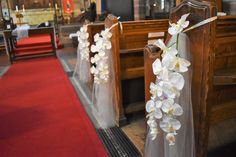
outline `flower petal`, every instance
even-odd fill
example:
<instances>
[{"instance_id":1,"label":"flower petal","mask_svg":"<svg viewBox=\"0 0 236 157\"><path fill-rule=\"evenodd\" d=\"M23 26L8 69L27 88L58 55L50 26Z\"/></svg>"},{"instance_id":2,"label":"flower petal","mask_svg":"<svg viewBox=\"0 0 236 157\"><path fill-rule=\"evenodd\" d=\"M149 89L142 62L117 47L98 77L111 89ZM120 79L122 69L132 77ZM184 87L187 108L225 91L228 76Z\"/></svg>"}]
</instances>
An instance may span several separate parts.
<instances>
[{"instance_id":1,"label":"flower petal","mask_svg":"<svg viewBox=\"0 0 236 157\"><path fill-rule=\"evenodd\" d=\"M162 71L162 66L161 62L159 58L157 58L152 65L153 71L154 74L157 75Z\"/></svg>"}]
</instances>

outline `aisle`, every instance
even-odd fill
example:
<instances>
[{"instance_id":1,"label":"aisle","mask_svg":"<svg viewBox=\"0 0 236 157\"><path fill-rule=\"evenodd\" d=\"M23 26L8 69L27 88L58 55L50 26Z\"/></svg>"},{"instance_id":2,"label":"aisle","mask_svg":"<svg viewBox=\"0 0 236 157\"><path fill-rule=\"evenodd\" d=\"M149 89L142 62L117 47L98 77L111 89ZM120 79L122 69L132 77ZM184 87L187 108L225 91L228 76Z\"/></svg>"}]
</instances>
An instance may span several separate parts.
<instances>
[{"instance_id":1,"label":"aisle","mask_svg":"<svg viewBox=\"0 0 236 157\"><path fill-rule=\"evenodd\" d=\"M74 90L66 76L58 60L52 57L53 58L48 58L18 62L12 65L8 72L0 79L0 156L3 157L105 157L107 156L106 152L97 135Z\"/></svg>"}]
</instances>

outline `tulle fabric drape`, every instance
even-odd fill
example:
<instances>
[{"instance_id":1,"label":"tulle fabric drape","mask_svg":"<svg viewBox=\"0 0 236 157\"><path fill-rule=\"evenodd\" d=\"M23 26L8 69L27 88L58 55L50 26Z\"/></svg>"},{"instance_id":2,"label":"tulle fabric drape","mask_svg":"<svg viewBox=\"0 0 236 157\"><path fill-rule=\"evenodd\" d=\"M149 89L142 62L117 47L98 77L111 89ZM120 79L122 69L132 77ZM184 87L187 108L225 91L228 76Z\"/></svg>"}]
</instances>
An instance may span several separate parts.
<instances>
[{"instance_id":1,"label":"tulle fabric drape","mask_svg":"<svg viewBox=\"0 0 236 157\"><path fill-rule=\"evenodd\" d=\"M84 83L92 82L91 81L90 67L90 61L84 60L86 59L81 60L81 56L79 47L79 43L78 45L77 52L77 58L76 65L74 71L73 77L76 77L74 76L78 75L79 80Z\"/></svg>"},{"instance_id":2,"label":"tulle fabric drape","mask_svg":"<svg viewBox=\"0 0 236 157\"><path fill-rule=\"evenodd\" d=\"M100 128L104 128L103 129L112 127L116 125L116 119L115 108L113 98L114 92L113 88L114 84L114 72L112 62L112 52L111 50L107 50L106 53L108 57L107 62L108 62L109 72L109 78L107 82L98 84L94 83L93 92L93 112L100 127Z\"/></svg>"},{"instance_id":3,"label":"tulle fabric drape","mask_svg":"<svg viewBox=\"0 0 236 157\"><path fill-rule=\"evenodd\" d=\"M153 141L149 133L147 134L145 148L145 157L195 157L195 150L194 131L193 112L192 110L191 91L192 72L191 67L190 67L188 72L187 72L183 74L185 81L185 85L182 91L180 97L174 102L176 102L182 106L184 112L183 115L178 118L182 125L180 130L178 130L176 137L176 141L175 145L171 146L169 146L168 142L165 138L165 133L161 130L156 139ZM190 61L191 63L191 55L189 45L189 40L186 34L182 33L179 36L179 52L181 57L186 59ZM175 42L176 40L176 36L174 36L169 40L169 45Z\"/></svg>"}]
</instances>

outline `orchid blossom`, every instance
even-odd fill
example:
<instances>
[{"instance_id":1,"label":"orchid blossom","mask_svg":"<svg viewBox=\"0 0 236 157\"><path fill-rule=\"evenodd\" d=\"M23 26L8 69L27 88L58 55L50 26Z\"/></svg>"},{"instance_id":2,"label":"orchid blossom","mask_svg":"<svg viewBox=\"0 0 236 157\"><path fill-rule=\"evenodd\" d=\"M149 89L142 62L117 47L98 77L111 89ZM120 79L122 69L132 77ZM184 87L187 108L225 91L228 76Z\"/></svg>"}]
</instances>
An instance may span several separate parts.
<instances>
[{"instance_id":1,"label":"orchid blossom","mask_svg":"<svg viewBox=\"0 0 236 157\"><path fill-rule=\"evenodd\" d=\"M169 34L173 35L177 35L176 42L171 44L170 46L165 45L163 41L159 39L154 44L160 48L163 51L162 56L162 60L158 59L155 60L152 65L153 72L156 76L156 82L150 84L150 89L151 99L146 103L147 119L148 117L147 123L149 127L149 133L154 141L157 136L158 132L159 132L157 123L159 120L159 126L166 134L166 139L169 143L169 145L174 145L176 140L175 136L177 135L177 131L181 128L181 124L177 117L182 115L184 111L181 106L181 104L177 104L175 101L180 95L181 91L184 87L185 80L181 73L187 72L190 65L190 62L179 55L178 44L179 33L180 33L189 25L189 21L185 21L190 14L184 14L181 18L176 24L170 24L171 27L168 30Z\"/></svg>"},{"instance_id":2,"label":"orchid blossom","mask_svg":"<svg viewBox=\"0 0 236 157\"><path fill-rule=\"evenodd\" d=\"M84 60L89 61L89 46L90 44L88 40L89 35L87 31L87 25L82 26L80 29L81 30L77 32L79 46L78 47L81 58L81 60Z\"/></svg>"},{"instance_id":3,"label":"orchid blossom","mask_svg":"<svg viewBox=\"0 0 236 157\"><path fill-rule=\"evenodd\" d=\"M176 35L183 31L184 28L188 27L189 23L189 21L186 21L186 20L189 15L190 14L186 14L182 15L182 16L180 20L178 20L177 24L174 23L170 23L170 27L171 26L168 30L169 34L174 35Z\"/></svg>"},{"instance_id":4,"label":"orchid blossom","mask_svg":"<svg viewBox=\"0 0 236 157\"><path fill-rule=\"evenodd\" d=\"M106 83L109 79L109 67L107 62L108 58L107 54L108 52L111 48L111 44L110 39L112 35L109 30L110 29L105 29L105 30L100 33L102 34L96 34L94 37L95 44L91 46L91 52L96 54L93 56L95 57L91 57L91 63L95 65L91 67L90 71L94 76L94 82L98 84L102 83Z\"/></svg>"}]
</instances>

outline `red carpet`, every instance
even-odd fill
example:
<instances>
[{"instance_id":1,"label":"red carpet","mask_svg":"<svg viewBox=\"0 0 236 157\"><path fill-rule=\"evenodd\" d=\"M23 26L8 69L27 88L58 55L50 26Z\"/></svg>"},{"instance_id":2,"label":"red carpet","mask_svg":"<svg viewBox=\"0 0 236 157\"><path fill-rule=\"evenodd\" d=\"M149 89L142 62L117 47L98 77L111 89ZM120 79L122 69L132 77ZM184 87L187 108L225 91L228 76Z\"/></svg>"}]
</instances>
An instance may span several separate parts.
<instances>
[{"instance_id":1,"label":"red carpet","mask_svg":"<svg viewBox=\"0 0 236 157\"><path fill-rule=\"evenodd\" d=\"M0 80L0 157L107 157L107 154L97 135L95 130L92 124L84 110L74 90L62 68L62 67L57 59L52 57L53 58L47 58L17 62L13 64L7 73Z\"/></svg>"},{"instance_id":2,"label":"red carpet","mask_svg":"<svg viewBox=\"0 0 236 157\"><path fill-rule=\"evenodd\" d=\"M15 52L17 54L21 55L28 54L32 54L47 53L52 51L51 40L50 35L46 35L48 34L44 35L36 35L26 38L20 39L22 40L17 41ZM59 43L59 39L57 38L56 37L56 41L58 48L59 49L63 48L63 45Z\"/></svg>"}]
</instances>

